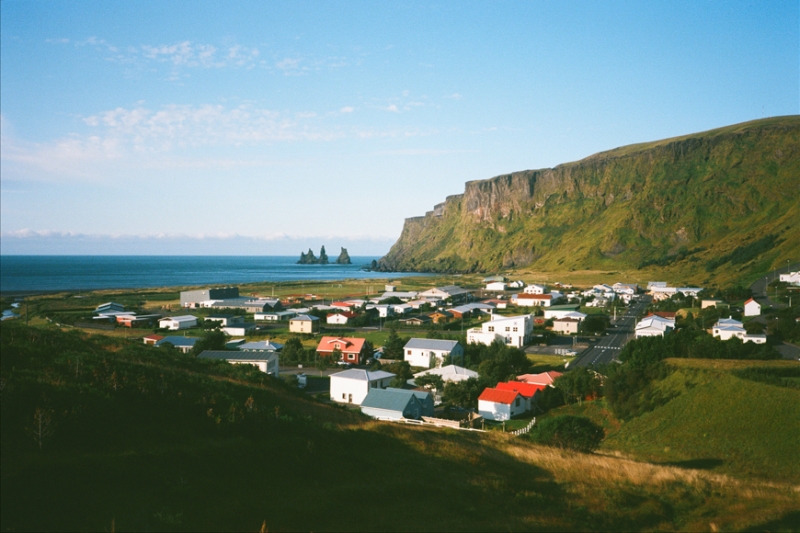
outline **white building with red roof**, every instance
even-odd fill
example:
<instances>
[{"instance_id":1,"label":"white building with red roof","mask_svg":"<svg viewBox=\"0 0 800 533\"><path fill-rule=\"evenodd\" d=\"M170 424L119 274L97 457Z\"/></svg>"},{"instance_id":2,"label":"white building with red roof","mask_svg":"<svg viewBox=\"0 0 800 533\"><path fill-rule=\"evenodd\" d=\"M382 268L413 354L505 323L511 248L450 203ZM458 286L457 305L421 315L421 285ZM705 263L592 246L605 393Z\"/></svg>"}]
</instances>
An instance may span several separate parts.
<instances>
[{"instance_id":1,"label":"white building with red roof","mask_svg":"<svg viewBox=\"0 0 800 533\"><path fill-rule=\"evenodd\" d=\"M744 304L744 316L759 316L761 313L761 305L752 298L749 298Z\"/></svg>"},{"instance_id":2,"label":"white building with red roof","mask_svg":"<svg viewBox=\"0 0 800 533\"><path fill-rule=\"evenodd\" d=\"M486 388L478 398L478 410L480 415L485 419L498 421L509 420L513 417L526 411L526 402L523 396L519 392L494 388Z\"/></svg>"},{"instance_id":3,"label":"white building with red roof","mask_svg":"<svg viewBox=\"0 0 800 533\"><path fill-rule=\"evenodd\" d=\"M526 410L531 410L536 394L546 388L546 385L537 385L518 381L516 382L501 382L496 385L495 389L510 391L519 393L525 400L526 406Z\"/></svg>"}]
</instances>

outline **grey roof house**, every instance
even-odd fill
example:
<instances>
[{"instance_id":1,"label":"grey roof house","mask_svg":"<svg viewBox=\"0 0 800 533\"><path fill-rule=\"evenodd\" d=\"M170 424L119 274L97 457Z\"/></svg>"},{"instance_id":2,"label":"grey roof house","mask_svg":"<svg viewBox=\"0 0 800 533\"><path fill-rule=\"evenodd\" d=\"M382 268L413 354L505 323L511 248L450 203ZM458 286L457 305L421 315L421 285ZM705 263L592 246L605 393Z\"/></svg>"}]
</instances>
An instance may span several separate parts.
<instances>
[{"instance_id":1,"label":"grey roof house","mask_svg":"<svg viewBox=\"0 0 800 533\"><path fill-rule=\"evenodd\" d=\"M406 390L393 388L379 389L371 389L361 404L361 409L363 413L374 418L406 419L419 419L423 416L433 416L434 410L433 399L428 392L412 390Z\"/></svg>"}]
</instances>

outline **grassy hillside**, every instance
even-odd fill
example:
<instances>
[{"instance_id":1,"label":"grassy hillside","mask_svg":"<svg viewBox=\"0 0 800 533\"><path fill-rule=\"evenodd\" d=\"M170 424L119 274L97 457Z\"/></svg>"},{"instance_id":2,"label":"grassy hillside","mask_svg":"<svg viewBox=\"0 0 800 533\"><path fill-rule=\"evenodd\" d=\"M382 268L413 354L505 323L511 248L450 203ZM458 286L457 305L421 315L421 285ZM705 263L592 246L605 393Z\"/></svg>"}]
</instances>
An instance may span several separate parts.
<instances>
[{"instance_id":1,"label":"grassy hillside","mask_svg":"<svg viewBox=\"0 0 800 533\"><path fill-rule=\"evenodd\" d=\"M443 206L423 217L407 219L402 235L380 264L387 269L442 271L490 271L515 268L544 271L645 269L660 277L680 277L696 281L752 278L800 254L800 236L796 222L800 216L800 116L760 120L692 135L620 148L550 169L520 172L466 184L464 195L449 197Z\"/></svg>"},{"instance_id":2,"label":"grassy hillside","mask_svg":"<svg viewBox=\"0 0 800 533\"><path fill-rule=\"evenodd\" d=\"M800 503L800 493L777 476L768 483L744 476L734 479L719 474L643 463L615 457L574 454L537 446L499 433L479 434L408 427L369 421L358 413L325 405L249 368L211 362L118 339L5 323L0 326L0 369L2 381L1 474L2 492L0 524L3 530L257 530L264 522L270 531L301 530L689 530L763 528L765 524L785 522Z\"/></svg>"},{"instance_id":3,"label":"grassy hillside","mask_svg":"<svg viewBox=\"0 0 800 533\"><path fill-rule=\"evenodd\" d=\"M800 439L800 387L792 388L768 384L738 377L735 371L747 368L800 370L800 364L790 361L757 361L690 359L668 359L668 365L672 370L666 378L655 383L653 393L669 400L665 404L627 422L617 421L602 400L564 407L547 414L576 414L590 418L603 426L607 435L601 449L607 453L620 453L635 459L723 473L742 479L757 478L800 484L800 464L796 461L797 445Z\"/></svg>"}]
</instances>

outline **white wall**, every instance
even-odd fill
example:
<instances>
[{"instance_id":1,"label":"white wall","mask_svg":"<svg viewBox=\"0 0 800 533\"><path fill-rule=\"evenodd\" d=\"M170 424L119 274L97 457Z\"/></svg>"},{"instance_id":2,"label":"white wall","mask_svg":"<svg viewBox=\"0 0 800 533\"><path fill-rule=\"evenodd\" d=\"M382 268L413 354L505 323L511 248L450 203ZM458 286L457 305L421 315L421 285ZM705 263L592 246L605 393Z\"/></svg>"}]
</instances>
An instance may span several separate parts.
<instances>
[{"instance_id":1,"label":"white wall","mask_svg":"<svg viewBox=\"0 0 800 533\"><path fill-rule=\"evenodd\" d=\"M526 407L524 399L520 396L518 396L520 406L516 406L516 401L510 405L486 401L487 400L479 400L478 410L480 415L485 419L499 421L508 420L512 417L525 412Z\"/></svg>"}]
</instances>

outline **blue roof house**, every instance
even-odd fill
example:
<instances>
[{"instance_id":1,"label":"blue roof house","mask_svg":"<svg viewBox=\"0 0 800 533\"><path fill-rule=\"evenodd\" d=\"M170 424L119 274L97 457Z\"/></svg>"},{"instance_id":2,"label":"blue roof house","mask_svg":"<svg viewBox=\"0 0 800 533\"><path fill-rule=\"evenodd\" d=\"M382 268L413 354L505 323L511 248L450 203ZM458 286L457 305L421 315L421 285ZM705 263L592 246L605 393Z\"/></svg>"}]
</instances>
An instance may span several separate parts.
<instances>
[{"instance_id":1,"label":"blue roof house","mask_svg":"<svg viewBox=\"0 0 800 533\"><path fill-rule=\"evenodd\" d=\"M386 418L398 420L403 418L412 419L419 419L423 416L433 416L434 412L433 399L429 392L391 388L384 389L371 389L361 404L361 409L363 413L374 418Z\"/></svg>"}]
</instances>

